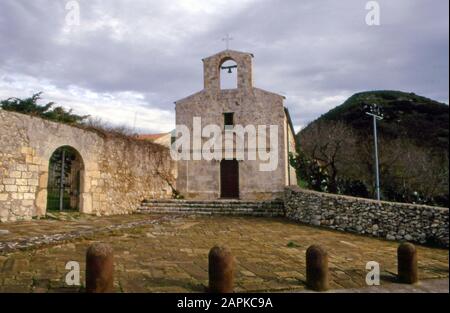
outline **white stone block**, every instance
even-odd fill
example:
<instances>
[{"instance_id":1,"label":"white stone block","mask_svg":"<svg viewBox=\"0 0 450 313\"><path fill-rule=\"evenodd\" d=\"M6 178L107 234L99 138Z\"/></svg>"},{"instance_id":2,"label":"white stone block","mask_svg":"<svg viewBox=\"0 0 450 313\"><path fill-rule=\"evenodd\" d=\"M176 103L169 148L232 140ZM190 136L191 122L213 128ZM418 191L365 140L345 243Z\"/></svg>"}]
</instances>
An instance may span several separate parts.
<instances>
[{"instance_id":1,"label":"white stone block","mask_svg":"<svg viewBox=\"0 0 450 313\"><path fill-rule=\"evenodd\" d=\"M11 193L11 198L14 200L22 200L23 198L23 194L21 193Z\"/></svg>"},{"instance_id":2,"label":"white stone block","mask_svg":"<svg viewBox=\"0 0 450 313\"><path fill-rule=\"evenodd\" d=\"M27 166L24 164L17 164L15 167L17 171L21 171L22 172L27 171Z\"/></svg>"},{"instance_id":3,"label":"white stone block","mask_svg":"<svg viewBox=\"0 0 450 313\"><path fill-rule=\"evenodd\" d=\"M20 186L24 186L28 185L28 183L27 179L16 179L16 185Z\"/></svg>"},{"instance_id":4,"label":"white stone block","mask_svg":"<svg viewBox=\"0 0 450 313\"><path fill-rule=\"evenodd\" d=\"M20 176L24 179L29 179L33 177L33 172L24 171L23 173L22 171L22 176Z\"/></svg>"},{"instance_id":5,"label":"white stone block","mask_svg":"<svg viewBox=\"0 0 450 313\"><path fill-rule=\"evenodd\" d=\"M5 191L10 192L17 192L17 186L15 185L5 185Z\"/></svg>"},{"instance_id":6,"label":"white stone block","mask_svg":"<svg viewBox=\"0 0 450 313\"><path fill-rule=\"evenodd\" d=\"M14 185L15 183L15 179L11 178L3 178L3 180L2 181L4 185Z\"/></svg>"},{"instance_id":7,"label":"white stone block","mask_svg":"<svg viewBox=\"0 0 450 313\"><path fill-rule=\"evenodd\" d=\"M24 193L23 196L25 200L34 200L35 198L35 194L33 193Z\"/></svg>"},{"instance_id":8,"label":"white stone block","mask_svg":"<svg viewBox=\"0 0 450 313\"><path fill-rule=\"evenodd\" d=\"M30 188L29 186L18 186L18 192L23 192L21 193L25 192L29 192Z\"/></svg>"},{"instance_id":9,"label":"white stone block","mask_svg":"<svg viewBox=\"0 0 450 313\"><path fill-rule=\"evenodd\" d=\"M21 172L19 171L12 171L9 173L9 177L12 178L20 178L21 176Z\"/></svg>"},{"instance_id":10,"label":"white stone block","mask_svg":"<svg viewBox=\"0 0 450 313\"><path fill-rule=\"evenodd\" d=\"M34 172L38 172L39 171L39 167L36 165L28 165L28 171Z\"/></svg>"},{"instance_id":11,"label":"white stone block","mask_svg":"<svg viewBox=\"0 0 450 313\"><path fill-rule=\"evenodd\" d=\"M38 179L28 179L28 185L31 186L38 186L38 183L39 185Z\"/></svg>"}]
</instances>

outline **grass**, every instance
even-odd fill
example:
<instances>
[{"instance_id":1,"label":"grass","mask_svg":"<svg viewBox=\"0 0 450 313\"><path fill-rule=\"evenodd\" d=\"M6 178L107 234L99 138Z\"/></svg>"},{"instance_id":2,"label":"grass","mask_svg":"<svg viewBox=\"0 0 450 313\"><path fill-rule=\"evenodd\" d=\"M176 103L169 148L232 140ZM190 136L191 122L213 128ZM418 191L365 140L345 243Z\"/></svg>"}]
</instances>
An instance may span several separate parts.
<instances>
[{"instance_id":1,"label":"grass","mask_svg":"<svg viewBox=\"0 0 450 313\"><path fill-rule=\"evenodd\" d=\"M298 244L292 241L290 241L287 243L287 247L291 248L295 248L300 247Z\"/></svg>"},{"instance_id":2,"label":"grass","mask_svg":"<svg viewBox=\"0 0 450 313\"><path fill-rule=\"evenodd\" d=\"M297 182L299 187L306 189L308 189L309 185L308 185L307 181L303 180L304 179L299 178Z\"/></svg>"}]
</instances>

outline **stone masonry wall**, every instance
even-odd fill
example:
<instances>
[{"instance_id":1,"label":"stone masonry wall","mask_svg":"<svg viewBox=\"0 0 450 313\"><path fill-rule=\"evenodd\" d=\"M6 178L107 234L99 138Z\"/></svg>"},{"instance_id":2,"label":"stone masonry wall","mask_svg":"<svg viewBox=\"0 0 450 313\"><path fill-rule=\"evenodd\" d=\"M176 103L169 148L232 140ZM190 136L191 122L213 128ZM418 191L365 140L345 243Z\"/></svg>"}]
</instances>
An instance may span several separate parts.
<instances>
[{"instance_id":1,"label":"stone masonry wall","mask_svg":"<svg viewBox=\"0 0 450 313\"><path fill-rule=\"evenodd\" d=\"M329 194L306 190L296 187L290 187L285 189L285 204L286 216L290 219L304 223L323 227L393 240L401 240L449 247L449 208L444 208L421 205L388 202L345 196Z\"/></svg>"},{"instance_id":2,"label":"stone masonry wall","mask_svg":"<svg viewBox=\"0 0 450 313\"><path fill-rule=\"evenodd\" d=\"M34 216L45 216L47 203L47 188L49 165L49 159L56 149L63 146L70 146L80 154L83 164L81 179L80 211L84 213L102 215L130 213L135 210L144 198L167 198L171 196L171 190L167 182L167 174L173 172L173 166L168 149L152 144L119 137L106 136L100 133L49 121L17 113L0 110L0 222L30 219Z\"/></svg>"}]
</instances>

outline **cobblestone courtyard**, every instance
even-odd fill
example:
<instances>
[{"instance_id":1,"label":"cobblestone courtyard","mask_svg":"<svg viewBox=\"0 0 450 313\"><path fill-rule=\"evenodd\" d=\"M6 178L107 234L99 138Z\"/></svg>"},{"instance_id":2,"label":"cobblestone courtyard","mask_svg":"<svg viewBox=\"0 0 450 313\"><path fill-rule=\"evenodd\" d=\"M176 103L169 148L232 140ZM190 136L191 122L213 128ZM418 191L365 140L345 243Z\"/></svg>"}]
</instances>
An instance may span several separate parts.
<instances>
[{"instance_id":1,"label":"cobblestone courtyard","mask_svg":"<svg viewBox=\"0 0 450 313\"><path fill-rule=\"evenodd\" d=\"M333 289L365 287L366 262L374 260L380 263L382 274L382 284L395 281L396 270L396 251L398 243L326 230L297 224L284 219L216 216L191 216L129 215L108 217L82 217L78 219L32 221L0 225L0 244L4 244L0 254L0 292L33 292L78 291L79 288L65 286L66 265L67 261L79 261L81 266L81 280L84 281L84 260L87 247L94 241L109 242L115 250L115 285L118 292L202 292L207 282L208 250L215 244L225 244L230 247L237 260L235 291L300 291L305 289L305 251L310 244L320 244L328 250ZM418 246L419 266L419 276L420 280L449 277L448 250ZM26 250L16 250L13 241L24 244L32 239L37 246L45 242L45 238L56 238L57 245L35 248L31 246ZM63 243L66 233L82 238Z\"/></svg>"}]
</instances>

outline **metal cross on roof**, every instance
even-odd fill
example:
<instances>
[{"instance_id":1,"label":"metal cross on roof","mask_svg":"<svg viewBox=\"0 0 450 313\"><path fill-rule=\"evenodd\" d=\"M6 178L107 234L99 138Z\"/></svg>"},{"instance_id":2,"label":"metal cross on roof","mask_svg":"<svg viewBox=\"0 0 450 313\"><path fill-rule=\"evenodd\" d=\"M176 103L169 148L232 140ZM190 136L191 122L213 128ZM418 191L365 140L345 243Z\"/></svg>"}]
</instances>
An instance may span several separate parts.
<instances>
[{"instance_id":1,"label":"metal cross on roof","mask_svg":"<svg viewBox=\"0 0 450 313\"><path fill-rule=\"evenodd\" d=\"M232 37L231 38L229 34L227 34L225 38L221 38L223 39L221 40L226 42L226 50L230 49L229 48L229 42L234 39Z\"/></svg>"}]
</instances>

